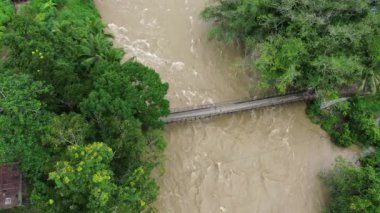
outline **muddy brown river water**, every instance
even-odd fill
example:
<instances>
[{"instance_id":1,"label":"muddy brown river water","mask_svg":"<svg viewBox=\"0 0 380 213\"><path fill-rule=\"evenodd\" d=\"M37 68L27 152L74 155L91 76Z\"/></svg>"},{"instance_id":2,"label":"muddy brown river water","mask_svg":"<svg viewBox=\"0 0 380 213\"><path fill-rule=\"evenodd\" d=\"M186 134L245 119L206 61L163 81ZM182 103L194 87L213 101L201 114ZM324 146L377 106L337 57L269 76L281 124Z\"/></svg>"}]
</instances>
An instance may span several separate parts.
<instances>
[{"instance_id":1,"label":"muddy brown river water","mask_svg":"<svg viewBox=\"0 0 380 213\"><path fill-rule=\"evenodd\" d=\"M167 125L166 132L168 143L165 175L158 179L161 189L160 197L155 205L162 213L205 213L230 212L234 213L267 212L287 212L291 213L320 212L323 207L325 196L324 189L317 175L322 171L329 169L335 158L340 155L351 158L356 150L340 149L331 144L327 135L318 126L311 123L304 113L305 104L294 104L241 113L187 123ZM221 44L208 40L207 33L210 25L199 20L199 13L207 4L208 0L95 0L97 7L109 30L115 37L115 45L124 49L127 53L126 58L133 57L156 70L164 81L169 83L170 87L168 95L172 108L246 98L254 93L254 83L234 64L239 58L238 51L228 48Z\"/></svg>"}]
</instances>

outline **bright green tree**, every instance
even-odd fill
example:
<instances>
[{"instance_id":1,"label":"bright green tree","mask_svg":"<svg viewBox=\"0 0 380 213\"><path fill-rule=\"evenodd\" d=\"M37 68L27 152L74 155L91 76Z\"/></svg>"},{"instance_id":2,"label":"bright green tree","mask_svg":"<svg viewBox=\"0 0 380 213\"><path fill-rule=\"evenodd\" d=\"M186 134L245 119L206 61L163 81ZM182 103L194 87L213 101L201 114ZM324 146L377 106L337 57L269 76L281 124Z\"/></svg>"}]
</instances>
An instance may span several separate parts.
<instances>
[{"instance_id":1,"label":"bright green tree","mask_svg":"<svg viewBox=\"0 0 380 213\"><path fill-rule=\"evenodd\" d=\"M45 111L42 103L38 100L39 96L45 94L49 91L48 87L44 86L42 82L33 81L30 76L23 74L16 74L9 72L0 72L0 105L1 109L0 116L0 162L20 161L24 175L32 180L36 180L49 168L51 157L49 153L44 147L40 140L46 126L52 118L52 114Z\"/></svg>"},{"instance_id":2,"label":"bright green tree","mask_svg":"<svg viewBox=\"0 0 380 213\"><path fill-rule=\"evenodd\" d=\"M15 9L13 5L12 4L11 0L0 0L0 41L1 39L3 34L6 30L6 26L11 20L15 14Z\"/></svg>"},{"instance_id":3,"label":"bright green tree","mask_svg":"<svg viewBox=\"0 0 380 213\"><path fill-rule=\"evenodd\" d=\"M69 211L84 212L106 212L112 195L116 189L116 185L112 182L113 176L113 172L109 169L109 164L112 159L113 155L112 149L101 143L93 143L85 146L81 145L75 145L69 146L65 156L62 161L57 162L54 171L49 173L49 180L54 181L54 198L50 198L47 202L50 210L56 209L59 212Z\"/></svg>"}]
</instances>

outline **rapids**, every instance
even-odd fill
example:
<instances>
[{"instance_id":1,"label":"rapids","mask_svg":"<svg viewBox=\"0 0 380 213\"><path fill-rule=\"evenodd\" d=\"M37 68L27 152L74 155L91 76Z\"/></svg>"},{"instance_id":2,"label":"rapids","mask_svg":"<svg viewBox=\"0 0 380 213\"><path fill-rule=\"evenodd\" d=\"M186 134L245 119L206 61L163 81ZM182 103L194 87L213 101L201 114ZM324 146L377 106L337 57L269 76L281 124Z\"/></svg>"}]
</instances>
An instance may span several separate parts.
<instances>
[{"instance_id":1,"label":"rapids","mask_svg":"<svg viewBox=\"0 0 380 213\"><path fill-rule=\"evenodd\" d=\"M193 213L230 212L234 213L265 212L287 212L291 213L320 212L323 206L326 195L318 175L330 168L336 156L341 155L352 158L356 150L336 148L330 141L326 133L309 121L304 112L305 107L303 103L288 105L241 113L187 123L171 124L166 127L166 135L168 142L166 153L166 174L158 178L161 189L159 198L155 205L162 213ZM172 108L182 107L245 98L255 94L253 81L240 70L236 63L240 56L238 51L213 41L209 41L207 36L210 25L199 20L199 13L208 4L207 0L95 0L96 5L110 32L114 35L115 45L124 49L127 53L126 59L133 57L156 70L164 81L169 83L170 87L168 95Z\"/></svg>"}]
</instances>

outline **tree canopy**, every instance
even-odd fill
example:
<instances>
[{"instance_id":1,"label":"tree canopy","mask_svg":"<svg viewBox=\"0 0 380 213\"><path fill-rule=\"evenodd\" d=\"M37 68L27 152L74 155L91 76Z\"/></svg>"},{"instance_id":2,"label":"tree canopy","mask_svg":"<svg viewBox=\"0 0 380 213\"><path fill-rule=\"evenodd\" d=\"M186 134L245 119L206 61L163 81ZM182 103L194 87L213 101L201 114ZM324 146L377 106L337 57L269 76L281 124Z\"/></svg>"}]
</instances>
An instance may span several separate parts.
<instances>
[{"instance_id":1,"label":"tree canopy","mask_svg":"<svg viewBox=\"0 0 380 213\"><path fill-rule=\"evenodd\" d=\"M35 82L26 74L15 74L8 71L0 72L0 105L1 109L0 116L0 163L16 161L21 161L22 169L27 177L33 179L37 179L43 175L43 171L49 167L51 155L45 149L41 140L41 134L53 115L44 110L44 105L38 99L41 95L45 94L49 91L48 87L44 86L42 82Z\"/></svg>"},{"instance_id":2,"label":"tree canopy","mask_svg":"<svg viewBox=\"0 0 380 213\"><path fill-rule=\"evenodd\" d=\"M13 6L11 2L11 0L0 0L0 38L2 37L6 29L6 25L10 22L15 13L15 9Z\"/></svg>"},{"instance_id":3,"label":"tree canopy","mask_svg":"<svg viewBox=\"0 0 380 213\"><path fill-rule=\"evenodd\" d=\"M163 137L162 130L164 126L160 118L169 114L169 103L165 98L169 86L161 81L159 75L153 70L133 60L121 61L124 54L122 50L112 47L111 36L104 32L104 27L92 1L62 0L34 0L21 8L19 16L9 12L9 18L4 18L5 13L0 13L0 46L7 50L6 58L0 67L0 163L18 161L29 186L31 208L45 212L139 212L153 209L150 205L156 199L159 189L151 174L152 170L161 164L166 143ZM1 5L10 1L0 1L0 11L7 9Z\"/></svg>"},{"instance_id":4,"label":"tree canopy","mask_svg":"<svg viewBox=\"0 0 380 213\"><path fill-rule=\"evenodd\" d=\"M378 212L380 209L380 173L378 172L371 166L356 167L340 159L338 159L334 169L330 172L324 175L323 179L328 187L332 201L328 203L325 212L345 212L349 213L360 212Z\"/></svg>"},{"instance_id":5,"label":"tree canopy","mask_svg":"<svg viewBox=\"0 0 380 213\"><path fill-rule=\"evenodd\" d=\"M111 199L112 195L117 188L116 184L112 183L113 173L109 166L113 156L112 149L101 143L93 143L87 146L77 145L69 146L63 161L58 161L55 166L55 170L49 173L49 180L54 181L54 195L55 199L51 199L46 203L59 211L104 212L107 210L107 205Z\"/></svg>"},{"instance_id":6,"label":"tree canopy","mask_svg":"<svg viewBox=\"0 0 380 213\"><path fill-rule=\"evenodd\" d=\"M218 0L201 12L201 18L215 22L210 32L210 37L231 45L237 45L244 49L246 62L249 66L251 71L258 73L259 79L259 84L265 87L275 87L280 93L285 93L289 90L315 89L320 98L338 98L337 92L343 88L353 88L366 93L371 92L374 96L363 98L356 97L346 102L340 103L327 109L320 109L320 100L316 100L309 105L307 111L312 120L320 124L330 135L332 139L337 145L347 147L353 144L376 147L376 152L361 160L362 165L352 165L339 159L333 170L324 175L324 180L330 193L330 198L325 209L326 212L380 212L380 181L379 164L380 129L373 119L380 115L379 105L380 69L380 1L376 0Z\"/></svg>"},{"instance_id":7,"label":"tree canopy","mask_svg":"<svg viewBox=\"0 0 380 213\"><path fill-rule=\"evenodd\" d=\"M288 89L293 88L301 89L312 88L319 90L334 90L344 86L360 85L363 90L376 92L379 86L379 53L378 48L380 44L380 2L372 0L226 0L218 0L216 5L209 6L200 15L207 20L213 20L215 24L210 32L211 37L225 42L229 44L237 44L243 46L249 59L253 52L259 52L259 58L251 62L254 69L260 74L261 84L265 86L275 86L280 92L284 92Z\"/></svg>"}]
</instances>

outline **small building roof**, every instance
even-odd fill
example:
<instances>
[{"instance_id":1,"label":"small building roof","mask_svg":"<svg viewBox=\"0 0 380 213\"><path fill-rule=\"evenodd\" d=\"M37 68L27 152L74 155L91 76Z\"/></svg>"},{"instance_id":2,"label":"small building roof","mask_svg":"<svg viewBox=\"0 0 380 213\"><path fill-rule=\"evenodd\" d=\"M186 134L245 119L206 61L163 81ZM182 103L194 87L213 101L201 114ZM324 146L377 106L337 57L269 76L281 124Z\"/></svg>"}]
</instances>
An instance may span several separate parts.
<instances>
[{"instance_id":1,"label":"small building roof","mask_svg":"<svg viewBox=\"0 0 380 213\"><path fill-rule=\"evenodd\" d=\"M21 199L22 194L21 193L22 181L21 174L18 163L8 163L10 164L6 164L0 165L0 209L6 209L15 207L21 205Z\"/></svg>"}]
</instances>

